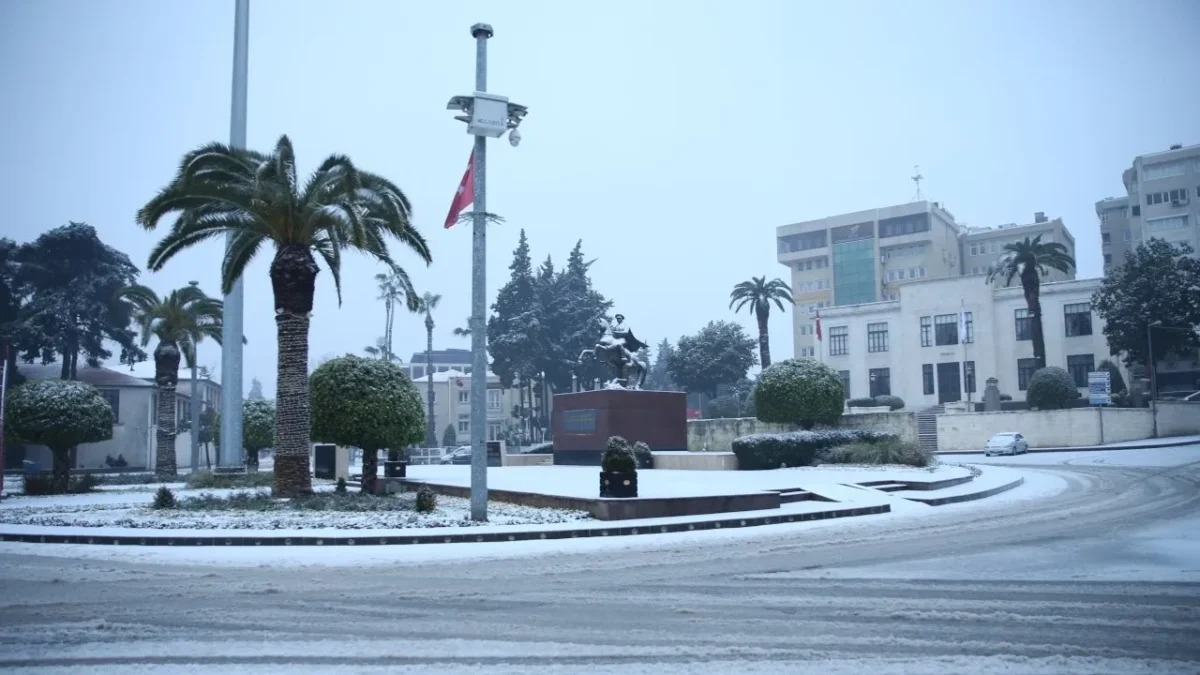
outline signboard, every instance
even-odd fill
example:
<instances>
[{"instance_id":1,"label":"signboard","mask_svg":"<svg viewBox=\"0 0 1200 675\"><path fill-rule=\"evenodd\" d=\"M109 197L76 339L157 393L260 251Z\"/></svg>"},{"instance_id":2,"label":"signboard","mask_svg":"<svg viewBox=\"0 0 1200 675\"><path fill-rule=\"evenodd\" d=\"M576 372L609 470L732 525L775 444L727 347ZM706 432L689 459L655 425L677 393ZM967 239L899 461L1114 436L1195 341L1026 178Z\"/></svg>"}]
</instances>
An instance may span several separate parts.
<instances>
[{"instance_id":1,"label":"signboard","mask_svg":"<svg viewBox=\"0 0 1200 675\"><path fill-rule=\"evenodd\" d=\"M314 447L314 477L325 480L336 480L336 445L330 444L316 444Z\"/></svg>"},{"instance_id":2,"label":"signboard","mask_svg":"<svg viewBox=\"0 0 1200 675\"><path fill-rule=\"evenodd\" d=\"M487 467L499 467L503 465L502 455L504 454L504 441L486 441L487 459Z\"/></svg>"},{"instance_id":3,"label":"signboard","mask_svg":"<svg viewBox=\"0 0 1200 675\"><path fill-rule=\"evenodd\" d=\"M874 223L870 221L839 227L832 228L830 232L831 234L831 240L834 244L843 242L874 238Z\"/></svg>"},{"instance_id":4,"label":"signboard","mask_svg":"<svg viewBox=\"0 0 1200 675\"><path fill-rule=\"evenodd\" d=\"M1089 401L1090 405L1109 405L1111 402L1111 377L1110 372L1106 371L1088 372Z\"/></svg>"},{"instance_id":5,"label":"signboard","mask_svg":"<svg viewBox=\"0 0 1200 675\"><path fill-rule=\"evenodd\" d=\"M596 409L578 409L576 410L567 410L563 412L562 423L563 431L570 433L594 433L596 429Z\"/></svg>"}]
</instances>

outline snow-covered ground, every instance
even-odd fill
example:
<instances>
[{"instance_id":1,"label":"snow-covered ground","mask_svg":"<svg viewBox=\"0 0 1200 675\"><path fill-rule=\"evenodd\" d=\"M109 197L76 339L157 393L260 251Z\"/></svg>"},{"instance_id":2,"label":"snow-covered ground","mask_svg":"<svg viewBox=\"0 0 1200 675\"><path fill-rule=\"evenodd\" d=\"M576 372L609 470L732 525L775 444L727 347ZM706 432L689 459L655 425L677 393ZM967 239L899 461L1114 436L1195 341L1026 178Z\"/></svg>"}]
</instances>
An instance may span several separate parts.
<instances>
[{"instance_id":1,"label":"snow-covered ground","mask_svg":"<svg viewBox=\"0 0 1200 675\"><path fill-rule=\"evenodd\" d=\"M639 497L682 497L739 494L763 491L801 488L822 494L821 487L884 480L932 481L968 476L969 470L961 466L942 464L928 469L897 466L845 466L841 465L780 469L764 471L715 471L647 470L638 472ZM489 488L575 497L594 498L598 495L598 468L575 466L494 467L488 470ZM440 484L470 486L470 467L463 465L430 465L409 467L409 478Z\"/></svg>"},{"instance_id":2,"label":"snow-covered ground","mask_svg":"<svg viewBox=\"0 0 1200 675\"><path fill-rule=\"evenodd\" d=\"M1142 449L1087 451L1035 452L1015 456L1003 456L985 457L982 453L943 457L943 461L952 461L967 464L987 464L1033 466L1064 465L1091 465L1141 467L1170 467L1200 460L1200 443L1195 445Z\"/></svg>"}]
</instances>

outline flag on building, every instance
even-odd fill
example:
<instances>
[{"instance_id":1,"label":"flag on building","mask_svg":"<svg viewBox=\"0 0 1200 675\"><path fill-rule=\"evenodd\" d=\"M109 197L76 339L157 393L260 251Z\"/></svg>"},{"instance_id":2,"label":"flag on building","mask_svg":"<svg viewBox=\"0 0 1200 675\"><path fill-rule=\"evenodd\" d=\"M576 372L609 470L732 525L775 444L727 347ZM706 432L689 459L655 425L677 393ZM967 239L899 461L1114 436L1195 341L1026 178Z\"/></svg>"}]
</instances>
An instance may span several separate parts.
<instances>
[{"instance_id":1,"label":"flag on building","mask_svg":"<svg viewBox=\"0 0 1200 675\"><path fill-rule=\"evenodd\" d=\"M818 309L816 314L815 323L815 332L816 336L819 341L823 341L820 314Z\"/></svg>"},{"instance_id":2,"label":"flag on building","mask_svg":"<svg viewBox=\"0 0 1200 675\"><path fill-rule=\"evenodd\" d=\"M965 309L965 304L960 299L959 328L959 342L965 345L968 341L968 327Z\"/></svg>"},{"instance_id":3,"label":"flag on building","mask_svg":"<svg viewBox=\"0 0 1200 675\"><path fill-rule=\"evenodd\" d=\"M471 204L473 200L475 167L474 162L474 155L472 151L466 171L457 189L445 222L445 228L450 228L456 223L460 214L467 205Z\"/></svg>"}]
</instances>

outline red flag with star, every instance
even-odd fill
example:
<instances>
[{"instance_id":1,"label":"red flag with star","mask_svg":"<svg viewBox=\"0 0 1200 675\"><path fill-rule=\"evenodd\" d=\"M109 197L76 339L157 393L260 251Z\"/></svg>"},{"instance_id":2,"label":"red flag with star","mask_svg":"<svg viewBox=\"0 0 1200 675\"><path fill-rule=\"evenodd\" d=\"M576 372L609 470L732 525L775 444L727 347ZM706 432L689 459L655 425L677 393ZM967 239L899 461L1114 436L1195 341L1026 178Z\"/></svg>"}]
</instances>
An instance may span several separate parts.
<instances>
[{"instance_id":1,"label":"red flag with star","mask_svg":"<svg viewBox=\"0 0 1200 675\"><path fill-rule=\"evenodd\" d=\"M475 166L474 161L474 155L472 151L466 171L457 189L445 222L445 228L450 228L456 223L460 214L466 206L472 203L473 199Z\"/></svg>"},{"instance_id":2,"label":"red flag with star","mask_svg":"<svg viewBox=\"0 0 1200 675\"><path fill-rule=\"evenodd\" d=\"M815 323L815 330L816 336L819 341L823 341L820 314L818 309L816 314Z\"/></svg>"}]
</instances>

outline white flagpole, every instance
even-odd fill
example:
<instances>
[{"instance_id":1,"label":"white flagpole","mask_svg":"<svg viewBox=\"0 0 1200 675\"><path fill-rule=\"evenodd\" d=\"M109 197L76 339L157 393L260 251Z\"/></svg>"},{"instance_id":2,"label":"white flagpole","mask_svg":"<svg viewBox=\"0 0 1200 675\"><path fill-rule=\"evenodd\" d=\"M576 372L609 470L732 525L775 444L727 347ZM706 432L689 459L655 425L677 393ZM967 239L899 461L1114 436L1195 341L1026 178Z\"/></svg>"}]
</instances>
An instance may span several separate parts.
<instances>
[{"instance_id":1,"label":"white flagpole","mask_svg":"<svg viewBox=\"0 0 1200 675\"><path fill-rule=\"evenodd\" d=\"M963 364L962 368L964 381L963 388L967 395L968 402L972 401L972 393L967 386L967 344L968 336L965 312L965 301L960 298L959 331L960 344L962 344Z\"/></svg>"}]
</instances>

